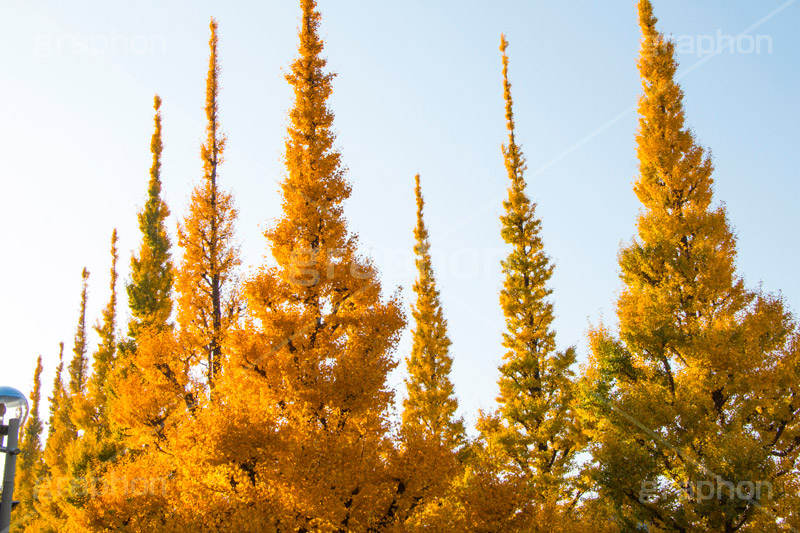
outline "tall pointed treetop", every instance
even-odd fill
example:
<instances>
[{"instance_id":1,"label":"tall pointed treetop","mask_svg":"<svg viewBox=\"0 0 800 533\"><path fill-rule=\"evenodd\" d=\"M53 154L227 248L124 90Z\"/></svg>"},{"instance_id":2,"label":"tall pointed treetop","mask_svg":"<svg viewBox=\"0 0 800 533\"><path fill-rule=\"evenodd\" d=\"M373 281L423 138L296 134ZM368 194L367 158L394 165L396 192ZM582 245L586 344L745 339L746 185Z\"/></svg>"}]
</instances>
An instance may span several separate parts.
<instances>
[{"instance_id":1,"label":"tall pointed treetop","mask_svg":"<svg viewBox=\"0 0 800 533\"><path fill-rule=\"evenodd\" d=\"M87 342L86 319L86 311L89 273L85 267L82 271L82 282L81 301L79 311L79 318L74 340L73 357L69 365L69 393L72 395L84 393L87 384L88 376Z\"/></svg>"},{"instance_id":2,"label":"tall pointed treetop","mask_svg":"<svg viewBox=\"0 0 800 533\"><path fill-rule=\"evenodd\" d=\"M176 288L178 295L178 322L183 330L189 334L205 361L207 386L213 387L216 376L220 373L223 362L223 344L228 331L239 317L240 305L235 285L235 268L240 264L239 251L236 245L234 226L237 214L231 194L219 188L218 181L219 166L222 162L226 139L220 130L218 100L219 78L217 23L212 17L210 24L210 54L206 88L206 139L200 149L204 176L203 183L193 189L188 214L178 228L178 244L183 250L182 263L176 274Z\"/></svg>"},{"instance_id":3,"label":"tall pointed treetop","mask_svg":"<svg viewBox=\"0 0 800 533\"><path fill-rule=\"evenodd\" d=\"M59 361L54 379L52 396L50 398L50 414L48 424L48 434L45 446L44 457L49 473L55 476L64 474L66 462L64 451L74 438L74 432L75 428L71 418L72 409L70 396L64 385L62 377L64 366L64 342L59 344ZM52 509L50 510L58 514L58 510Z\"/></svg>"},{"instance_id":4,"label":"tall pointed treetop","mask_svg":"<svg viewBox=\"0 0 800 533\"><path fill-rule=\"evenodd\" d=\"M206 100L205 109L207 122L206 129L207 140L201 147L201 157L204 163L205 178L213 183L215 182L217 166L221 163L226 140L225 136L219 133L218 99L219 89L219 75L220 71L217 52L218 40L217 32L219 23L212 17L210 21L209 56L209 62L206 85Z\"/></svg>"},{"instance_id":5,"label":"tall pointed treetop","mask_svg":"<svg viewBox=\"0 0 800 533\"><path fill-rule=\"evenodd\" d=\"M451 449L457 445L463 430L462 421L453 419L458 406L450 376L453 359L448 352L451 342L447 335L447 323L443 315L439 292L436 287L431 261L429 237L423 216L424 201L421 193L420 178L418 173L415 177L415 191L417 210L417 223L414 231L416 262L418 274L413 286L416 301L412 309L415 326L412 332L412 352L406 363L409 375L407 380L408 398L404 400L403 426L407 428L413 426L437 443Z\"/></svg>"},{"instance_id":6,"label":"tall pointed treetop","mask_svg":"<svg viewBox=\"0 0 800 533\"><path fill-rule=\"evenodd\" d=\"M172 310L171 292L173 279L170 252L170 240L167 233L166 219L169 214L169 209L161 197L161 181L160 177L162 145L161 130L160 97L156 95L154 99L155 116L154 121L154 131L151 142L152 163L148 188L148 199L138 217L142 238L138 257L134 256L131 260L131 279L127 286L131 320L129 327L129 335L135 339L143 328L163 329L167 326Z\"/></svg>"},{"instance_id":7,"label":"tall pointed treetop","mask_svg":"<svg viewBox=\"0 0 800 533\"><path fill-rule=\"evenodd\" d=\"M509 59L506 53L508 42L502 33L500 49L502 56L503 92L505 107L505 115L507 124L508 136L508 144L503 146L503 150L506 167L513 185L517 187L524 188L523 173L525 169L525 160L520 147L517 145L515 135L515 126L513 114L513 102L511 92L511 85L508 78L508 69Z\"/></svg>"},{"instance_id":8,"label":"tall pointed treetop","mask_svg":"<svg viewBox=\"0 0 800 533\"><path fill-rule=\"evenodd\" d=\"M59 407L59 400L64 391L63 370L64 342L59 342L59 362L57 366L52 389L52 395L49 400L49 409L50 413L48 421L48 427L51 431L54 421L55 414Z\"/></svg>"},{"instance_id":9,"label":"tall pointed treetop","mask_svg":"<svg viewBox=\"0 0 800 533\"><path fill-rule=\"evenodd\" d=\"M303 249L314 250L331 250L346 247L347 232L342 213L342 203L349 197L351 189L340 163L341 156L334 148L333 114L328 107L327 100L331 93L334 74L325 72L326 60L322 57L323 43L318 34L320 17L314 0L301 0L302 16L299 37L298 56L285 77L294 88L295 102L289 113L290 123L287 134L285 159L288 175L282 184L284 211L309 223L298 226L288 218L282 219L268 235L273 242L273 254L279 263L288 264L292 253Z\"/></svg>"},{"instance_id":10,"label":"tall pointed treetop","mask_svg":"<svg viewBox=\"0 0 800 533\"><path fill-rule=\"evenodd\" d=\"M154 95L154 108L156 112L154 119L154 132L151 139L151 146L152 162L150 172L150 179L148 183L148 189L149 201L159 197L161 190L160 172L161 170L161 155L163 148L161 129L161 118L160 109L162 101L159 95ZM150 209L145 211L152 214L156 213L159 207L156 201L149 205Z\"/></svg>"},{"instance_id":11,"label":"tall pointed treetop","mask_svg":"<svg viewBox=\"0 0 800 533\"><path fill-rule=\"evenodd\" d=\"M569 470L575 449L573 416L571 412L572 390L572 374L570 367L575 360L574 348L556 353L553 306L549 299L552 292L548 285L554 268L546 254L541 236L541 222L536 213L536 206L525 192L525 159L516 138L512 99L508 71L507 39L501 35L503 89L508 140L502 151L509 180L508 198L502 203L505 211L501 218L503 240L512 248L501 266L505 277L499 300L507 323L502 342L506 352L500 370L498 403L503 424L485 425L489 438L495 439L508 454L513 469L517 469L531 491L525 498L553 502L566 498L566 474Z\"/></svg>"},{"instance_id":12,"label":"tall pointed treetop","mask_svg":"<svg viewBox=\"0 0 800 533\"><path fill-rule=\"evenodd\" d=\"M117 348L116 323L117 289L116 291L118 277L117 264L119 255L117 247L118 239L116 227L111 234L111 260L109 288L110 292L109 300L102 312L102 323L98 322L94 327L100 338L100 342L94 355L93 373L89 383L89 388L93 403L101 418L105 419L106 403L106 394L107 380L115 359Z\"/></svg>"},{"instance_id":13,"label":"tall pointed treetop","mask_svg":"<svg viewBox=\"0 0 800 533\"><path fill-rule=\"evenodd\" d=\"M38 355L37 364L34 372L33 387L30 396L30 411L23 430L21 439L22 461L21 465L31 465L31 471L27 473L25 468L20 467L20 485L24 484L25 479L32 481L36 479L29 477L36 473L35 466L41 459L42 448L41 435L43 428L43 424L40 416L41 398L41 375L43 370L42 357Z\"/></svg>"},{"instance_id":14,"label":"tall pointed treetop","mask_svg":"<svg viewBox=\"0 0 800 533\"><path fill-rule=\"evenodd\" d=\"M546 285L552 275L553 268L544 252L543 243L540 235L541 223L535 212L535 206L525 192L526 184L524 180L525 160L520 147L516 142L511 87L508 77L509 60L506 51L508 44L503 34L501 38L503 89L509 143L503 146L504 161L511 184L508 190L508 199L503 202L505 212L501 217L502 228L501 234L505 242L512 247L508 256L502 263L505 278L500 300L506 320L508 332L504 333L504 345L508 351L505 356L506 362L501 366L500 395L501 411L513 420L526 418L525 414L519 411L518 396L521 391L530 391L540 395L542 387L543 358L555 349L555 334L550 328L553 318L553 306L547 299L552 292Z\"/></svg>"},{"instance_id":15,"label":"tall pointed treetop","mask_svg":"<svg viewBox=\"0 0 800 533\"><path fill-rule=\"evenodd\" d=\"M22 433L19 447L21 451L17 468L16 488L13 496L20 501L20 506L13 511L12 518L14 530L25 531L38 516L34 503L37 495L37 484L41 482L44 473L43 451L41 437L43 425L40 415L41 393L41 375L43 370L42 357L38 356L34 374L32 391L30 395L30 411L24 427Z\"/></svg>"}]
</instances>

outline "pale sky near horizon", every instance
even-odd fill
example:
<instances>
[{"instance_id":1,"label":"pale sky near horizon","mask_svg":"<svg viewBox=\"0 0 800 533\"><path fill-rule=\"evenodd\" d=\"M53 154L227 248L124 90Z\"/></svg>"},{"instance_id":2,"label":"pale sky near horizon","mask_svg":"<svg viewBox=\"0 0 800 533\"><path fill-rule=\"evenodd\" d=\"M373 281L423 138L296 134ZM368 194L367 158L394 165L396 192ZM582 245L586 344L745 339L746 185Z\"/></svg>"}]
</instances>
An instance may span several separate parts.
<instances>
[{"instance_id":1,"label":"pale sky near horizon","mask_svg":"<svg viewBox=\"0 0 800 533\"><path fill-rule=\"evenodd\" d=\"M336 76L330 106L353 193L344 210L350 226L380 268L387 297L399 286L408 306L413 278L414 174L420 172L437 277L452 341L453 377L462 412L471 425L479 408L493 408L504 324L497 297L501 284L499 219L507 182L499 145L505 141L499 46L500 32L507 34L518 137L528 161L528 192L538 204L546 250L557 266L552 281L558 346L576 345L582 361L586 354L586 330L601 319L614 323L614 300L619 288L616 251L634 235L638 203L630 187L636 175L634 136L640 83L635 64L640 39L634 0L559 2L368 2L320 0L325 54ZM153 94L163 97L164 148L162 178L172 232L202 171L198 150L203 135L209 16L218 18L221 77L220 117L230 141L220 182L232 191L240 211L237 229L246 272L261 263L267 251L262 229L281 212L277 183L283 176L283 139L292 95L283 75L297 51L298 2L159 2L0 0L0 154L3 162L0 213L0 277L5 284L0 312L0 383L29 392L37 354L44 356L44 395L51 391L60 340L69 359L77 317L82 267L91 271L88 318L93 325L108 298L109 240L114 226L120 231L120 295L124 295L131 251L139 247L136 214L144 201L149 168ZM800 239L798 126L800 122L800 1L654 0L660 30L676 39L688 123L715 158L715 200L725 204L738 237L738 268L749 286L782 292L790 309L800 310L800 288L795 275ZM408 332L395 355L402 360L409 352ZM402 368L390 378L402 397Z\"/></svg>"}]
</instances>

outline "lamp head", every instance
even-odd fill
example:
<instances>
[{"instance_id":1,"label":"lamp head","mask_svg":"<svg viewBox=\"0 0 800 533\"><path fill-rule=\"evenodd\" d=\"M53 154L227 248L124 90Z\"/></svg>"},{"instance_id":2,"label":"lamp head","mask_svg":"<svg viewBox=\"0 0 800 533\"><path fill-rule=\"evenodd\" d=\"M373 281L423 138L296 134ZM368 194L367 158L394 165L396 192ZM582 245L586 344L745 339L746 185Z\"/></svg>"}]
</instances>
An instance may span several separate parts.
<instances>
[{"instance_id":1,"label":"lamp head","mask_svg":"<svg viewBox=\"0 0 800 533\"><path fill-rule=\"evenodd\" d=\"M16 389L11 387L4 386L0 386L0 419L4 425L11 419L19 418L20 422L20 426L23 426L28 413L28 401L25 395Z\"/></svg>"}]
</instances>

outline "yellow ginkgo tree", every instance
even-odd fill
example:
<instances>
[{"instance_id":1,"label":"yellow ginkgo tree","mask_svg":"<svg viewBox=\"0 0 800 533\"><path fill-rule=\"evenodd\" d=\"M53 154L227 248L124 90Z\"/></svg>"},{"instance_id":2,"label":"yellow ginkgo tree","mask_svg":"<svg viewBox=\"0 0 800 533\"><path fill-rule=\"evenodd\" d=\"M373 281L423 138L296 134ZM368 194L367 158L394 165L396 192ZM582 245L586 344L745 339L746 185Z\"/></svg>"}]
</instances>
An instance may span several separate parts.
<instances>
[{"instance_id":1,"label":"yellow ginkgo tree","mask_svg":"<svg viewBox=\"0 0 800 533\"><path fill-rule=\"evenodd\" d=\"M177 294L178 322L186 341L199 348L198 359L205 366L206 384L210 390L221 370L224 358L223 347L228 331L236 322L240 309L236 287L235 269L240 263L238 249L234 240L234 225L237 214L232 195L219 187L219 168L222 162L226 139L221 132L218 101L219 77L217 22L213 18L210 23L210 53L206 87L206 139L200 148L203 165L203 181L193 190L187 215L178 228L178 245L183 251L181 263L175 273L175 286Z\"/></svg>"},{"instance_id":2,"label":"yellow ginkgo tree","mask_svg":"<svg viewBox=\"0 0 800 533\"><path fill-rule=\"evenodd\" d=\"M401 429L403 452L399 459L405 499L400 506L398 518L406 529L428 530L441 522L442 509L447 508L453 482L460 469L457 454L466 442L463 420L456 416L458 405L450 375L453 361L450 351L451 342L447 333L447 325L435 279L430 248L429 234L423 216L424 200L422 195L419 173L415 178L415 192L417 212L416 226L414 230L417 276L412 288L416 299L412 306L413 323L411 352L406 361L408 376L406 383L408 397L404 399Z\"/></svg>"},{"instance_id":3,"label":"yellow ginkgo tree","mask_svg":"<svg viewBox=\"0 0 800 533\"><path fill-rule=\"evenodd\" d=\"M17 469L18 473L15 482L15 498L20 501L20 505L12 511L12 532L22 532L38 519L38 513L34 504L37 498L38 484L42 482L45 472L41 437L43 426L40 416L41 398L41 376L43 368L41 355L39 355L34 373L33 386L30 396L30 411L21 434L19 447L21 451L19 456Z\"/></svg>"},{"instance_id":4,"label":"yellow ginkgo tree","mask_svg":"<svg viewBox=\"0 0 800 533\"><path fill-rule=\"evenodd\" d=\"M502 264L504 279L500 300L507 328L503 335L503 345L506 350L500 367L498 411L479 420L480 437L473 448L464 494L469 522L476 529L512 531L538 531L537 527L548 528L574 503L575 498L568 478L579 444L579 433L574 422L573 401L575 350L571 348L558 352L552 325L554 314L549 283L554 267L545 252L541 232L541 221L527 192L524 174L526 163L516 136L508 71L507 40L501 35L503 86L508 142L503 147L503 155L510 183L501 218L503 239L511 249Z\"/></svg>"},{"instance_id":5,"label":"yellow ginkgo tree","mask_svg":"<svg viewBox=\"0 0 800 533\"><path fill-rule=\"evenodd\" d=\"M600 499L613 505L618 521L629 528L646 527L652 531L776 531L789 524L798 527L798 459L800 455L800 349L797 326L779 296L749 291L735 271L736 246L724 207L712 204L712 161L685 124L682 90L676 80L675 45L658 32L650 1L640 0L641 51L638 63L644 93L639 100L639 128L636 136L639 173L633 189L643 206L637 221L638 235L618 253L623 288L617 301L618 335L602 325L591 331L591 359L586 371L584 396L593 462L590 469L598 485Z\"/></svg>"},{"instance_id":6,"label":"yellow ginkgo tree","mask_svg":"<svg viewBox=\"0 0 800 533\"><path fill-rule=\"evenodd\" d=\"M170 251L171 245L166 224L169 209L162 197L161 170L162 139L161 98L154 96L154 129L150 145L152 160L146 201L138 216L141 239L138 254L132 258L130 279L126 286L130 313L128 339L121 342L108 379L107 406L111 429L119 438L118 448L114 454L113 463L105 472L96 496L88 499L80 519L80 527L97 530L131 528L142 530L169 528L175 514L168 509L169 496L179 491L180 487L168 481L174 478L176 458L172 449L174 435L187 421L196 407L196 394L190 378L191 359L185 355L171 320L174 273Z\"/></svg>"},{"instance_id":7,"label":"yellow ginkgo tree","mask_svg":"<svg viewBox=\"0 0 800 533\"><path fill-rule=\"evenodd\" d=\"M327 105L333 74L326 72L319 32L320 17L315 0L302 0L299 53L285 76L294 90L294 104L290 111L285 154L286 175L281 183L283 214L265 231L275 265L265 265L243 285L247 308L244 328L232 339L230 360L215 386L215 394L227 407L226 421L212 441L213 451L231 467L226 476L230 520L264 531L367 531L391 522L399 488L391 474L389 460L392 450L389 414L394 395L387 385L387 375L397 364L393 352L405 321L398 294L387 301L382 299L380 279L374 265L359 253L357 237L348 232L342 206L351 193L339 153L334 147L333 114Z\"/></svg>"}]
</instances>

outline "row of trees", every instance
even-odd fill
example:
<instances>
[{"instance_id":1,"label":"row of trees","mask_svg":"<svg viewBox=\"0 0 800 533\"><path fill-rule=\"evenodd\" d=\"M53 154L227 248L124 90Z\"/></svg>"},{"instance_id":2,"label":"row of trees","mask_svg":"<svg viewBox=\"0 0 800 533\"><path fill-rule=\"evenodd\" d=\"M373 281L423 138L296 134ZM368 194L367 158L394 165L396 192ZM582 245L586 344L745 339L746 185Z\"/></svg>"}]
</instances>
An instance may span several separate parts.
<instances>
[{"instance_id":1,"label":"row of trees","mask_svg":"<svg viewBox=\"0 0 800 533\"><path fill-rule=\"evenodd\" d=\"M525 159L516 137L505 38L501 38L503 88L508 139L502 150L509 179L501 236L508 246L500 302L506 321L496 411L479 415L476 439L467 438L449 375L453 359L431 259L420 178L416 176L416 278L411 316L412 342L401 421L389 416L395 398L386 376L398 363L393 354L407 320L398 294L382 299L379 274L347 228L342 207L351 190L334 143L333 115L327 104L333 75L326 71L315 0L303 0L298 55L286 76L295 93L286 139L283 213L264 233L274 260L240 281L234 229L237 214L232 196L217 183L226 143L219 124L217 26L212 19L206 104L207 136L201 148L204 175L176 232L181 259L175 266L161 191L161 100L156 96L148 200L138 216L142 239L126 285L130 318L125 336L117 332L117 235L112 233L110 299L95 329L101 338L89 366L86 315L88 272L84 270L78 326L65 382L63 343L50 404L47 442L41 445L41 357L37 363L30 416L23 433L14 528L18 531L565 531L777 531L800 527L800 350L797 325L779 297L747 289L734 271L735 241L722 207L712 207L712 163L685 125L681 90L675 79L674 46L658 32L649 0L639 0L639 20L643 35L639 65L644 93L639 102L637 195L642 203L637 236L618 254L623 287L617 302L618 331L600 324L590 330L590 361L577 373L575 348L556 349L549 281L553 270L540 235L541 223L525 182Z\"/></svg>"}]
</instances>

